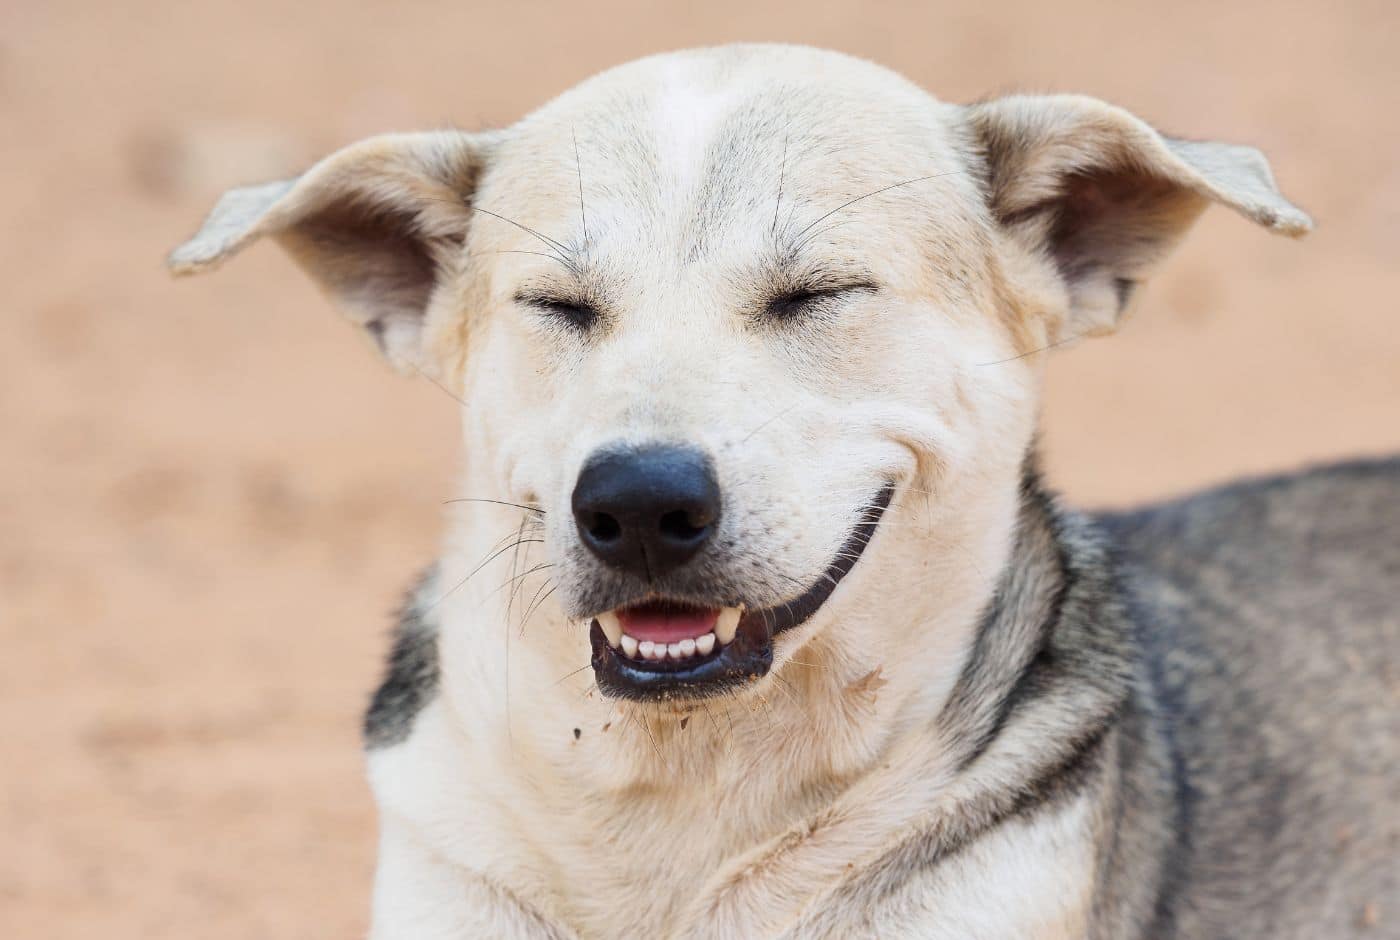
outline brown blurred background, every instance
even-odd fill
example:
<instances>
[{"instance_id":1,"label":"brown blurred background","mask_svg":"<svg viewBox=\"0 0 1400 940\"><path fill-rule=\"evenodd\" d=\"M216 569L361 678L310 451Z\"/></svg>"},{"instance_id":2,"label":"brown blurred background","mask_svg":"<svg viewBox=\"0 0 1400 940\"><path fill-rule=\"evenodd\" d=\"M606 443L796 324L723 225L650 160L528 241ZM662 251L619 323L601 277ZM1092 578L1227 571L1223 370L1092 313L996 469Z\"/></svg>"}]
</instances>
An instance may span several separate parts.
<instances>
[{"instance_id":1,"label":"brown blurred background","mask_svg":"<svg viewBox=\"0 0 1400 940\"><path fill-rule=\"evenodd\" d=\"M1310 3L860 2L762 3L326 2L106 3L0 0L0 487L0 937L354 937L365 927L374 823L358 755L357 716L378 671L389 609L415 569L432 556L455 457L454 404L432 387L392 376L275 250L260 246L216 278L171 283L159 262L228 185L290 174L335 147L380 130L505 123L596 70L654 50L743 39L785 40L837 47L893 66L953 101L1003 90L1083 90L1115 101L1176 133L1254 143L1270 154L1284 190L1319 218L1321 229L1302 244L1272 238L1220 209L1209 214L1120 335L1059 354L1052 369L1046 440L1052 480L1081 504L1124 503L1319 459L1400 449L1400 162L1400 5L1388 1Z\"/></svg>"}]
</instances>

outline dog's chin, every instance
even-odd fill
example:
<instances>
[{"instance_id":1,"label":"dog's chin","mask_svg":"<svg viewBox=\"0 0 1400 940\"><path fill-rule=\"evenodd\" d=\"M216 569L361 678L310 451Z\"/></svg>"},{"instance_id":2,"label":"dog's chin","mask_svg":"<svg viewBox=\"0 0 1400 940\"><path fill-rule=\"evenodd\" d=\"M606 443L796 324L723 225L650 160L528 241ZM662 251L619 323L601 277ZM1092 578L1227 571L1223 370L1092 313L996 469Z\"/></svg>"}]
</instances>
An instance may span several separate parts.
<instances>
[{"instance_id":1,"label":"dog's chin","mask_svg":"<svg viewBox=\"0 0 1400 940\"><path fill-rule=\"evenodd\" d=\"M885 483L870 502L829 566L803 593L777 604L756 608L739 605L705 607L693 602L654 597L595 615L591 625L592 665L599 690L607 697L647 702L690 701L736 693L765 677L773 665L775 637L810 620L820 610L865 551L893 497L894 483Z\"/></svg>"}]
</instances>

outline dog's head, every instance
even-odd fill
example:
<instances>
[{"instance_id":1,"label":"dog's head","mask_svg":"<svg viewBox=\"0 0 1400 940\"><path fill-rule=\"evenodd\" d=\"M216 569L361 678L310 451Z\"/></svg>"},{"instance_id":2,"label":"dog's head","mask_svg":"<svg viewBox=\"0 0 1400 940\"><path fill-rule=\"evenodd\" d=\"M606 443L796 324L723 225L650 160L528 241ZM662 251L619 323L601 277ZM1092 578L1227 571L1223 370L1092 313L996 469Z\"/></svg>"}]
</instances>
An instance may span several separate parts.
<instances>
[{"instance_id":1,"label":"dog's head","mask_svg":"<svg viewBox=\"0 0 1400 940\"><path fill-rule=\"evenodd\" d=\"M983 602L1008 540L1020 467L1034 432L1042 350L1114 327L1138 287L1209 202L1220 202L1274 231L1297 235L1311 222L1277 193L1264 159L1251 148L1169 139L1125 111L1083 96L1015 96L968 106L945 105L886 70L833 53L786 47L742 47L658 56L595 77L504 132L388 135L347 147L294 180L232 191L170 263L179 273L207 269L264 234L279 240L397 366L429 374L463 400L470 495L534 507L562 616L590 624L593 667L604 693L632 698L699 697L747 684L816 633L839 633L873 607L882 621L899 621L916 606Z\"/></svg>"}]
</instances>

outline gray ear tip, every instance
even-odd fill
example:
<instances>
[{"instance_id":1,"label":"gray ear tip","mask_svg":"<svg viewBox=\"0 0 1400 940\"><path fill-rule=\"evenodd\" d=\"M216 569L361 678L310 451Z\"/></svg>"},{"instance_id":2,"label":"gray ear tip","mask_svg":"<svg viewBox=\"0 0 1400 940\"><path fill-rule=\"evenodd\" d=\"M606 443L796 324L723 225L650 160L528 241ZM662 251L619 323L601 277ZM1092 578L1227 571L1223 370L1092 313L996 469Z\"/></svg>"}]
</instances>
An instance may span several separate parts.
<instances>
[{"instance_id":1,"label":"gray ear tip","mask_svg":"<svg viewBox=\"0 0 1400 940\"><path fill-rule=\"evenodd\" d=\"M183 250L184 246L180 246L169 252L164 259L164 266L171 275L179 276L192 273L193 266Z\"/></svg>"},{"instance_id":2,"label":"gray ear tip","mask_svg":"<svg viewBox=\"0 0 1400 940\"><path fill-rule=\"evenodd\" d=\"M1312 232L1316 225L1312 217L1305 212L1295 207L1273 211L1265 223L1275 232L1293 238L1301 238Z\"/></svg>"},{"instance_id":3,"label":"gray ear tip","mask_svg":"<svg viewBox=\"0 0 1400 940\"><path fill-rule=\"evenodd\" d=\"M183 277L199 273L207 269L215 259L201 250L197 241L184 244L174 249L166 256L165 267L172 276Z\"/></svg>"},{"instance_id":4,"label":"gray ear tip","mask_svg":"<svg viewBox=\"0 0 1400 940\"><path fill-rule=\"evenodd\" d=\"M201 273L216 266L260 234L259 227L275 204L294 187L296 180L284 180L232 189L222 195L198 232L187 241L176 248L167 256L166 267L173 274L179 276Z\"/></svg>"}]
</instances>

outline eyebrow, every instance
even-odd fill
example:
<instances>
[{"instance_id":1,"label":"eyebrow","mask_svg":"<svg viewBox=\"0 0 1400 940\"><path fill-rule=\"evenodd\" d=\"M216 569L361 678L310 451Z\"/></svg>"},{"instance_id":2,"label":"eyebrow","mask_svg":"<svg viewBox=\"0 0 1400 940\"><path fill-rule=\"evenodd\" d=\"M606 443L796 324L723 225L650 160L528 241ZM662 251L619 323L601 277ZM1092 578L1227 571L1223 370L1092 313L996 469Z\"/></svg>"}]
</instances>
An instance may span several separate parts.
<instances>
[{"instance_id":1,"label":"eyebrow","mask_svg":"<svg viewBox=\"0 0 1400 940\"><path fill-rule=\"evenodd\" d=\"M824 287L864 286L875 282L875 275L868 267L853 259L835 261L807 250L807 242L797 246L780 249L778 254L770 260L766 273L767 279L780 282L784 287Z\"/></svg>"}]
</instances>

